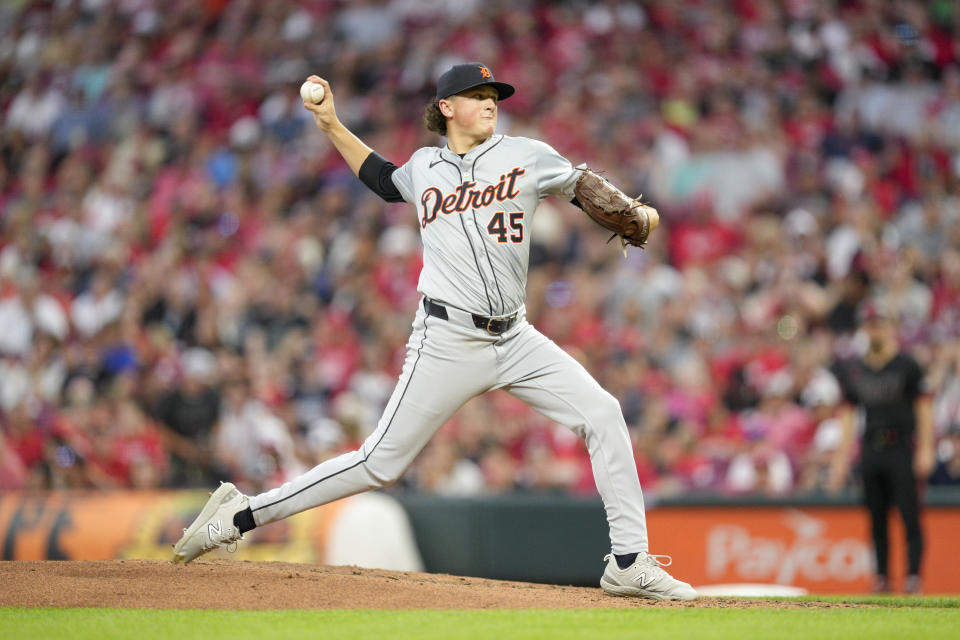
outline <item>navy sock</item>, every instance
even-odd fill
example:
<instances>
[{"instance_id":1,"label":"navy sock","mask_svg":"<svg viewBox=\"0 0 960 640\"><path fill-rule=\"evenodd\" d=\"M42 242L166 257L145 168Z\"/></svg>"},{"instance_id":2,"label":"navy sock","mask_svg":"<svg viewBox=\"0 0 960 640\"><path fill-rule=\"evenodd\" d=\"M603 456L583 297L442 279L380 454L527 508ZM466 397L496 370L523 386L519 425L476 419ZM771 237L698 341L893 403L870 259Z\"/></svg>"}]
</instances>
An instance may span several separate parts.
<instances>
[{"instance_id":1,"label":"navy sock","mask_svg":"<svg viewBox=\"0 0 960 640\"><path fill-rule=\"evenodd\" d=\"M256 524L253 517L252 511L248 506L248 508L235 514L233 520L234 525L238 527L241 534L256 528Z\"/></svg>"},{"instance_id":2,"label":"navy sock","mask_svg":"<svg viewBox=\"0 0 960 640\"><path fill-rule=\"evenodd\" d=\"M622 570L627 568L634 563L639 553L631 553L629 554L619 555L615 554L615 558L617 562L619 568Z\"/></svg>"}]
</instances>

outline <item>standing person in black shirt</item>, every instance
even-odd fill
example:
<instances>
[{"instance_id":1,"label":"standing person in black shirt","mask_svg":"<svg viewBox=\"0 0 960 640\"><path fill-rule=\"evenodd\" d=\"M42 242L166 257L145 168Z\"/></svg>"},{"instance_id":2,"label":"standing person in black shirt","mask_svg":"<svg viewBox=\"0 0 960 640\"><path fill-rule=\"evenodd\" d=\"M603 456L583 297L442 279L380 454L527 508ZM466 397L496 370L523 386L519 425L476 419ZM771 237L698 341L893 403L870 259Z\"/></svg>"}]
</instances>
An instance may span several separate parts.
<instances>
[{"instance_id":1,"label":"standing person in black shirt","mask_svg":"<svg viewBox=\"0 0 960 640\"><path fill-rule=\"evenodd\" d=\"M187 349L183 357L183 377L179 385L160 400L154 410L155 417L159 420L161 432L170 452L170 469L169 484L175 487L194 486L203 486L222 476L223 470L217 466L211 454L211 434L220 416L221 402L219 391L214 387L213 380L216 369L215 357L203 348Z\"/></svg>"},{"instance_id":2,"label":"standing person in black shirt","mask_svg":"<svg viewBox=\"0 0 960 640\"><path fill-rule=\"evenodd\" d=\"M861 324L869 339L868 349L863 357L834 367L842 386L847 404L842 418L843 435L831 468L830 484L833 489L842 488L849 472L854 433L854 406L862 409L864 426L861 444L861 468L865 504L870 514L876 558L875 592L890 591L888 573L888 537L887 516L890 508L896 504L903 519L907 538L908 574L904 587L907 592L915 593L921 589L920 572L923 542L919 518L918 482L925 480L932 470L935 460L930 397L925 393L922 370L914 358L900 350L895 321L874 304L865 308Z\"/></svg>"}]
</instances>

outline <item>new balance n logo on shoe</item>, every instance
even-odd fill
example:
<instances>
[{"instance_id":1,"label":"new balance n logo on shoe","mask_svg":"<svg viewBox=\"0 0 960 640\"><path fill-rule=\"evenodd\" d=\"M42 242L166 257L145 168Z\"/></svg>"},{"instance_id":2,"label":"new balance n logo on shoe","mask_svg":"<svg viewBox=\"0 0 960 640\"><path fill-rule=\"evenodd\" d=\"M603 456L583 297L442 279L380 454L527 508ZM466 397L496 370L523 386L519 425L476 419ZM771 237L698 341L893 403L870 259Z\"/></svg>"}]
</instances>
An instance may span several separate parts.
<instances>
[{"instance_id":1,"label":"new balance n logo on shoe","mask_svg":"<svg viewBox=\"0 0 960 640\"><path fill-rule=\"evenodd\" d=\"M219 519L215 524L211 522L208 526L208 536L211 540L214 539L214 534L221 535L222 529L221 521Z\"/></svg>"},{"instance_id":2,"label":"new balance n logo on shoe","mask_svg":"<svg viewBox=\"0 0 960 640\"><path fill-rule=\"evenodd\" d=\"M632 580L635 582L640 582L640 586L644 588L648 586L653 580L653 577L647 577L645 572L642 572Z\"/></svg>"}]
</instances>

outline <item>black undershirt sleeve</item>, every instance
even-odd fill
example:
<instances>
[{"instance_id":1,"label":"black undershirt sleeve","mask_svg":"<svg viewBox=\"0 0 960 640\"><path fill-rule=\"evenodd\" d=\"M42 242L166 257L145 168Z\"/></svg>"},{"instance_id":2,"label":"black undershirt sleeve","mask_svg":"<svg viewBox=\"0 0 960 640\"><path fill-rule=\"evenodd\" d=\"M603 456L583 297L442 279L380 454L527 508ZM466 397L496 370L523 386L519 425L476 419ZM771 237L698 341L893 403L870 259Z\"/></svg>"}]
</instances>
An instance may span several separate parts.
<instances>
[{"instance_id":1,"label":"black undershirt sleeve","mask_svg":"<svg viewBox=\"0 0 960 640\"><path fill-rule=\"evenodd\" d=\"M358 173L359 179L375 193L388 202L403 202L403 197L393 182L391 176L397 169L396 165L388 161L375 152L371 152L364 161Z\"/></svg>"},{"instance_id":2,"label":"black undershirt sleeve","mask_svg":"<svg viewBox=\"0 0 960 640\"><path fill-rule=\"evenodd\" d=\"M576 197L575 197L569 202L582 210L583 210L583 206L582 205Z\"/></svg>"}]
</instances>

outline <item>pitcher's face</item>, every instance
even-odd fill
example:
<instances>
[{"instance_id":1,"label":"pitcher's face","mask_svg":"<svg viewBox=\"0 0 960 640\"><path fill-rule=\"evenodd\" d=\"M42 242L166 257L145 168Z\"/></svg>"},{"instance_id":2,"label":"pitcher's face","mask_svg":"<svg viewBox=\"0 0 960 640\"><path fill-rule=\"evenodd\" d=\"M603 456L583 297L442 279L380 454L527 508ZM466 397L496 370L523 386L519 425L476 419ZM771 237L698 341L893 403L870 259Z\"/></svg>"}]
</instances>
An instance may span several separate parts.
<instances>
[{"instance_id":1,"label":"pitcher's face","mask_svg":"<svg viewBox=\"0 0 960 640\"><path fill-rule=\"evenodd\" d=\"M453 128L460 133L473 137L482 138L488 137L494 133L497 122L497 108L498 92L492 86L479 86L454 95L440 102L441 110L444 115L452 119L448 123L448 129Z\"/></svg>"}]
</instances>

